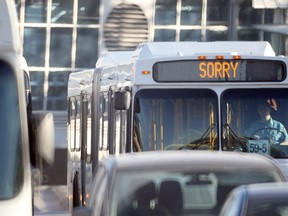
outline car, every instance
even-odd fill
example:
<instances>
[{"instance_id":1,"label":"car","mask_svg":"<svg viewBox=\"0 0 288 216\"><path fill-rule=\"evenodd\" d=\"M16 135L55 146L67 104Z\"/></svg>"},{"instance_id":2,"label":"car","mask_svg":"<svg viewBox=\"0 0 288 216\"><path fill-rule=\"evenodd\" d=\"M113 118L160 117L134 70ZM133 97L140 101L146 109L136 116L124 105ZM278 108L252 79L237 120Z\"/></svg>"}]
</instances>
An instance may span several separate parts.
<instances>
[{"instance_id":1,"label":"car","mask_svg":"<svg viewBox=\"0 0 288 216\"><path fill-rule=\"evenodd\" d=\"M220 212L220 216L269 216L288 216L288 183L275 182L271 183L260 183L256 184L244 185L239 186L231 191L227 197Z\"/></svg>"},{"instance_id":2,"label":"car","mask_svg":"<svg viewBox=\"0 0 288 216\"><path fill-rule=\"evenodd\" d=\"M134 153L128 153L117 156L111 156L99 162L93 182L91 186L90 197L86 206L74 208L72 216L103 216L166 215L218 215L226 196L231 190L240 185L265 182L283 182L287 180L283 171L276 163L273 159L263 155L248 153L232 152L220 152L200 150L198 151L161 151Z\"/></svg>"}]
</instances>

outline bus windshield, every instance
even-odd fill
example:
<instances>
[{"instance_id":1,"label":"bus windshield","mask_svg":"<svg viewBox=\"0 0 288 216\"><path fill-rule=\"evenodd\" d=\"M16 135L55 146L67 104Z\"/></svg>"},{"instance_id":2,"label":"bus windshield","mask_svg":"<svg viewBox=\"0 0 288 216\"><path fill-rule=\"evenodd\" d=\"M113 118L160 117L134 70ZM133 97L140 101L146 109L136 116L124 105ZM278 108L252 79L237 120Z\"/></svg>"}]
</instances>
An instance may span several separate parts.
<instances>
[{"instance_id":1,"label":"bus windshield","mask_svg":"<svg viewBox=\"0 0 288 216\"><path fill-rule=\"evenodd\" d=\"M288 125L288 115L287 111L288 105L288 89L285 88L279 89L264 88L260 89L241 89L227 89L222 95L221 109L222 117L222 150L257 153L269 155L275 158L288 158L288 137L287 133Z\"/></svg>"},{"instance_id":2,"label":"bus windshield","mask_svg":"<svg viewBox=\"0 0 288 216\"><path fill-rule=\"evenodd\" d=\"M0 182L0 199L2 200L9 199L15 196L21 188L23 180L23 174L22 149L20 141L21 140L20 119L18 96L17 81L12 70L13 70L8 64L0 60L0 96L1 100L0 113L0 118L1 122L0 127L0 145L1 149L0 154L0 171L1 175Z\"/></svg>"},{"instance_id":3,"label":"bus windshield","mask_svg":"<svg viewBox=\"0 0 288 216\"><path fill-rule=\"evenodd\" d=\"M218 147L217 137L218 131L216 126L218 109L217 108L217 96L214 91L207 89L156 89L143 89L137 93L134 105L134 126L133 145L134 151L164 150L181 149L205 149L216 150Z\"/></svg>"}]
</instances>

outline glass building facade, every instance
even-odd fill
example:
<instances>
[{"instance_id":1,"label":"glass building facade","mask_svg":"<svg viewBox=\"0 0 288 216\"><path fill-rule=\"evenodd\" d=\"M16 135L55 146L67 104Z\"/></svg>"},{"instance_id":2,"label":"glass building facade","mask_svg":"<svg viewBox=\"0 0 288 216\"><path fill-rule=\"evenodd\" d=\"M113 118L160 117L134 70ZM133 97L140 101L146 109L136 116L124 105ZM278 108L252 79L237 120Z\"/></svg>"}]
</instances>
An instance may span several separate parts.
<instances>
[{"instance_id":1,"label":"glass building facade","mask_svg":"<svg viewBox=\"0 0 288 216\"><path fill-rule=\"evenodd\" d=\"M280 7L259 6L255 7L255 0L147 0L143 1L137 0L132 1L124 0L72 0L16 0L20 32L23 43L23 55L26 59L29 67L31 79L32 90L33 110L66 110L66 100L68 75L72 72L94 67L100 53L106 50L133 50L138 43L145 41L217 41L232 40L269 41L274 49L277 55L288 55L288 10L285 5Z\"/></svg>"}]
</instances>

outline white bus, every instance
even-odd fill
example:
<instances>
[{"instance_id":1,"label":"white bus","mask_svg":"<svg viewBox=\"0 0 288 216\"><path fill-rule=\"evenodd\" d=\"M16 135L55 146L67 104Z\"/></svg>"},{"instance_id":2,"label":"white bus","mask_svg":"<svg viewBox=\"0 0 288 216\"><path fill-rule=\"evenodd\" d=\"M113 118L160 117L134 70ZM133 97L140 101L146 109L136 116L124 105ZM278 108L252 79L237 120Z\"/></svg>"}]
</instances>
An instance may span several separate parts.
<instances>
[{"instance_id":1,"label":"white bus","mask_svg":"<svg viewBox=\"0 0 288 216\"><path fill-rule=\"evenodd\" d=\"M54 136L53 117L50 113L32 112L29 72L25 66L26 61L21 55L21 45L17 25L16 7L13 0L0 0L0 96L1 100L0 113L0 144L1 148L0 155L0 170L1 174L0 183L0 209L1 215L10 215L17 216L22 215L33 216L33 182L32 169L39 167L38 164L49 163L53 163L54 151Z\"/></svg>"},{"instance_id":2,"label":"white bus","mask_svg":"<svg viewBox=\"0 0 288 216\"><path fill-rule=\"evenodd\" d=\"M276 55L268 42L149 42L141 44L132 52L109 52L102 55L96 63L96 68L70 74L68 85L68 181L70 200L70 206L85 205L87 195L86 190L93 175L95 166L98 160L108 154L118 154L126 152L168 150L174 149L183 150L198 150L237 151L266 154L283 161L288 157L288 147L279 143L284 143L286 133L270 127L261 128L257 132L277 135L278 140L274 140L268 137L251 136L247 134L250 124L258 119L257 107L259 101L277 101L277 109L271 114L273 119L281 121L288 129L288 83L287 72L288 58Z\"/></svg>"}]
</instances>

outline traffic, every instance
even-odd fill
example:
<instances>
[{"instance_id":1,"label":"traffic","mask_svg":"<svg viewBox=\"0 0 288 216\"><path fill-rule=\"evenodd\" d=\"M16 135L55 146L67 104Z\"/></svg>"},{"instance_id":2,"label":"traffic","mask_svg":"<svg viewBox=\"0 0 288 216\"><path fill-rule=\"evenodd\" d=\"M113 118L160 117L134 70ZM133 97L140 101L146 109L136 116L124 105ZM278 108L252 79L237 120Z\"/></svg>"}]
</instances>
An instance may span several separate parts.
<instances>
[{"instance_id":1,"label":"traffic","mask_svg":"<svg viewBox=\"0 0 288 216\"><path fill-rule=\"evenodd\" d=\"M230 152L204 151L155 151L120 155L117 157L110 157L99 162L96 174L91 187L91 194L86 207L75 207L72 216L96 216L100 215L115 216L153 215L174 216L181 215L218 216L226 196L232 189L244 184L275 182L285 182L287 179L281 170L272 159L258 154L250 154Z\"/></svg>"},{"instance_id":2,"label":"traffic","mask_svg":"<svg viewBox=\"0 0 288 216\"><path fill-rule=\"evenodd\" d=\"M233 201L235 194L257 193L261 186L269 188L272 183L283 183L288 181L288 134L285 125L288 125L288 69L288 57L276 55L270 43L266 41L241 41L187 42L142 42L132 51L106 51L97 60L93 68L70 73L67 85L67 180L66 213L73 216L84 216L183 215L216 216L220 214L230 215L231 208L236 211L236 205ZM0 0L0 20L6 24L0 26L0 87L1 105L0 110L1 128L0 138L2 151L0 153L0 168L2 175L0 182L0 212L6 215L35 215L35 173L43 180L43 170L54 162L55 144L55 132L53 114L46 110L32 110L30 74L25 60L17 27L17 16L14 3L9 0ZM277 214L284 215L288 212L280 209ZM239 210L237 215L246 215Z\"/></svg>"}]
</instances>

